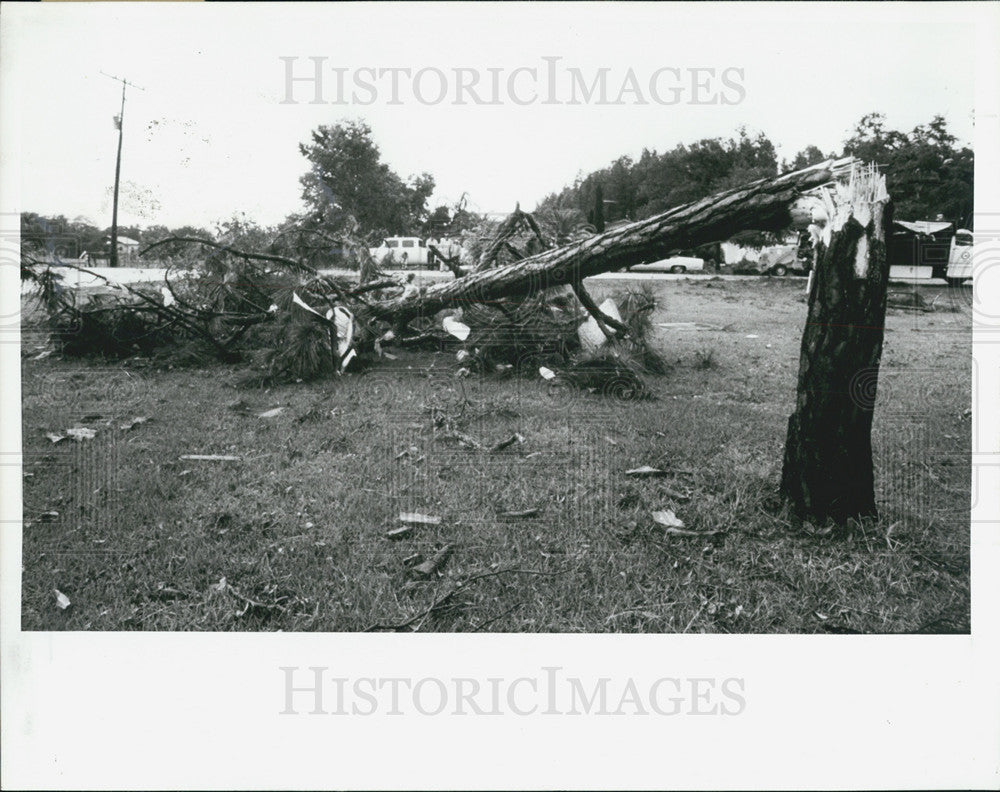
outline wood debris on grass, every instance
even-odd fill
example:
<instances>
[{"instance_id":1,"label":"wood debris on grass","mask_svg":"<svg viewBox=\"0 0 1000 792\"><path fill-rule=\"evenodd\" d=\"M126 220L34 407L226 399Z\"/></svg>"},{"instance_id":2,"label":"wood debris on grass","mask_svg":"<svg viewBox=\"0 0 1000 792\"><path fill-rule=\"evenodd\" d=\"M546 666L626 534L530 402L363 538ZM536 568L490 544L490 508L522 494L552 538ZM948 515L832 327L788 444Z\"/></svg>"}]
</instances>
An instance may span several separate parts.
<instances>
[{"instance_id":1,"label":"wood debris on grass","mask_svg":"<svg viewBox=\"0 0 1000 792\"><path fill-rule=\"evenodd\" d=\"M540 507L534 507L521 510L512 510L501 512L499 516L506 519L523 519L532 518L540 515L542 511Z\"/></svg>"},{"instance_id":2,"label":"wood debris on grass","mask_svg":"<svg viewBox=\"0 0 1000 792\"><path fill-rule=\"evenodd\" d=\"M217 455L211 454L207 455L201 454L192 454L188 455L182 455L178 458L182 460L205 461L241 461L241 457L232 455Z\"/></svg>"},{"instance_id":3,"label":"wood debris on grass","mask_svg":"<svg viewBox=\"0 0 1000 792\"><path fill-rule=\"evenodd\" d=\"M429 559L413 567L412 570L413 574L422 578L428 578L439 572L444 566L454 551L455 548L453 544L449 543L439 550Z\"/></svg>"},{"instance_id":4,"label":"wood debris on grass","mask_svg":"<svg viewBox=\"0 0 1000 792\"><path fill-rule=\"evenodd\" d=\"M624 475L636 478L665 477L669 475L667 471L647 465L642 465L642 466L632 469L626 471Z\"/></svg>"},{"instance_id":5,"label":"wood debris on grass","mask_svg":"<svg viewBox=\"0 0 1000 792\"><path fill-rule=\"evenodd\" d=\"M405 524L412 525L437 525L441 523L441 516L427 515L420 513L411 513L401 512L399 515L399 521Z\"/></svg>"}]
</instances>

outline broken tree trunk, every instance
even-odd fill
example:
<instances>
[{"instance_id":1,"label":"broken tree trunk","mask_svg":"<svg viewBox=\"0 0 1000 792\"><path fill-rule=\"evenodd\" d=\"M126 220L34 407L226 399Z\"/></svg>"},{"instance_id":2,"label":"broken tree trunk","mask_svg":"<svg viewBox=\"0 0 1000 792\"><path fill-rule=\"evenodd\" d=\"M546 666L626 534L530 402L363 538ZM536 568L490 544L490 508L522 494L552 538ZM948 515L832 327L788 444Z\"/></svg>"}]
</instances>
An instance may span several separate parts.
<instances>
[{"instance_id":1,"label":"broken tree trunk","mask_svg":"<svg viewBox=\"0 0 1000 792\"><path fill-rule=\"evenodd\" d=\"M815 200L819 216L829 217L817 241L815 266L809 295L807 324L802 338L796 409L789 420L780 492L802 517L820 522L831 519L837 522L876 515L871 432L885 321L888 274L885 243L892 214L884 179L873 166L853 168L850 183Z\"/></svg>"},{"instance_id":2,"label":"broken tree trunk","mask_svg":"<svg viewBox=\"0 0 1000 792\"><path fill-rule=\"evenodd\" d=\"M488 303L522 298L548 289L572 284L590 276L664 258L674 251L726 239L743 230L781 231L791 225L793 204L805 194L850 172L852 158L823 163L792 173L773 178L763 179L560 248L549 250L508 265L475 272L449 282L434 285L419 293L371 304L367 310L367 316L403 326L418 316L430 316L447 307L472 303Z\"/></svg>"}]
</instances>

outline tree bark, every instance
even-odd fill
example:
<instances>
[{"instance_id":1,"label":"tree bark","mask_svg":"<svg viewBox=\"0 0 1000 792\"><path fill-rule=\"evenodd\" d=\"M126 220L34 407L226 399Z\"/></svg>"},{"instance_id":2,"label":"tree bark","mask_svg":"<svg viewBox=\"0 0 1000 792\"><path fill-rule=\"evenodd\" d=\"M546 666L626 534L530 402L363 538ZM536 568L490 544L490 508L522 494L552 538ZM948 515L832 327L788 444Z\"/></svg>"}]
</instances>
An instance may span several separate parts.
<instances>
[{"instance_id":1,"label":"tree bark","mask_svg":"<svg viewBox=\"0 0 1000 792\"><path fill-rule=\"evenodd\" d=\"M828 200L825 214L830 218L816 246L816 258L808 305L808 316L801 346L796 409L789 420L780 492L802 518L823 522L829 519L841 524L850 518L876 517L871 432L884 330L888 276L885 242L891 220L891 208L882 177L873 168L857 169L852 175L850 186L840 189L839 206Z\"/></svg>"},{"instance_id":2,"label":"tree bark","mask_svg":"<svg viewBox=\"0 0 1000 792\"><path fill-rule=\"evenodd\" d=\"M822 163L796 172L758 181L583 240L560 248L549 250L508 265L475 272L449 282L434 285L419 293L375 303L366 310L369 317L393 322L402 327L417 316L430 316L447 307L469 303L485 303L522 297L552 288L568 285L594 275L664 258L675 251L726 239L743 230L779 231L790 226L795 203L806 193L831 182L850 170L852 158Z\"/></svg>"}]
</instances>

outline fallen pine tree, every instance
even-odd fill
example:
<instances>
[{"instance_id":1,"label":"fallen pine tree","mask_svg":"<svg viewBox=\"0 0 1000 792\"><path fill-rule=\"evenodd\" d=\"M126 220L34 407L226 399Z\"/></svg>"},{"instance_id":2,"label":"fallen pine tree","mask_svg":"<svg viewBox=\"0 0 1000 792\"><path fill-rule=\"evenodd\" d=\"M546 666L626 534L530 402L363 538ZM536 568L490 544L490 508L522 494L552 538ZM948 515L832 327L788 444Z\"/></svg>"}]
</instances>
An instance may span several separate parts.
<instances>
[{"instance_id":1,"label":"fallen pine tree","mask_svg":"<svg viewBox=\"0 0 1000 792\"><path fill-rule=\"evenodd\" d=\"M549 250L501 267L482 269L451 281L432 286L424 291L374 303L364 313L369 317L403 327L417 317L433 315L445 308L471 303L493 303L514 300L561 286L578 287L585 278L664 258L678 250L727 239L739 232L748 230L779 231L793 225L793 215L805 211L809 193L848 177L856 161L852 158L825 162L790 174L760 180L585 239L569 245Z\"/></svg>"},{"instance_id":2,"label":"fallen pine tree","mask_svg":"<svg viewBox=\"0 0 1000 792\"><path fill-rule=\"evenodd\" d=\"M504 344L514 348L539 327L541 314L564 311L554 333L571 339L582 318L564 301L571 293L611 344L591 359L576 359L577 369L565 379L599 391L602 376L621 383L627 363L647 357L650 351L629 321L618 320L597 306L583 287L584 278L667 257L675 251L727 239L745 230L776 231L811 223L817 255L801 358L796 411L790 419L781 492L803 517L840 520L875 515L870 435L886 305L887 265L884 253L885 226L891 213L882 178L850 157L754 182L576 242L526 255L511 245L518 228L527 228L541 245L546 244L535 222L519 209L499 230L476 271L424 289L390 277L359 285L328 278L303 261L269 252L243 251L205 239L166 239L214 247L216 272L199 272L180 282L172 282L168 273L161 291L124 286L116 303L80 306L62 289L41 289L56 308L49 313L72 332L83 315L92 328L108 321L111 336L130 325L121 314L143 314L142 331L160 340L174 333L202 338L222 358L236 354L236 345L256 335L271 374L304 379L343 371L355 360L376 360L385 346L448 340L449 335L464 341L494 334L493 355L483 357L485 370L512 367L494 360ZM493 267L501 247L517 261ZM624 388L635 399L646 395L640 381ZM361 271L378 272L361 261ZM539 348L549 351L544 337Z\"/></svg>"}]
</instances>

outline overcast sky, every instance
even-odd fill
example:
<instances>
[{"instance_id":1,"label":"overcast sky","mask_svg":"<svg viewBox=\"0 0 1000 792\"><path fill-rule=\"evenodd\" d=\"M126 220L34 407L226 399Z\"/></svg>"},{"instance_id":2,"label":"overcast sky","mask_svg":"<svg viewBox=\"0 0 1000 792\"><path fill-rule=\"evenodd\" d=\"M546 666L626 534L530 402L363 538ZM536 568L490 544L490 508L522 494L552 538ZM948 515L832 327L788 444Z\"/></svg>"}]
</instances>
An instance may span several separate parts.
<instances>
[{"instance_id":1,"label":"overcast sky","mask_svg":"<svg viewBox=\"0 0 1000 792\"><path fill-rule=\"evenodd\" d=\"M941 113L961 141L971 145L973 132L973 7L941 3L872 5L551 4L258 5L5 3L1 23L4 112L17 108L18 137L6 142L20 147L21 210L88 218L102 227L110 222L120 85L100 73L124 76L146 90L129 90L126 107L120 223L206 226L240 211L266 225L301 209L299 179L307 165L297 149L314 127L348 117L369 121L385 161L402 176L429 171L438 183L433 203L452 202L467 191L472 208L506 213L519 200L524 207L623 154L638 156L644 147L661 151L702 138L731 135L740 126L766 133L788 159L808 144L838 151L853 125L867 112L883 111L891 127L907 130ZM322 104L314 104L314 84L297 83L287 104L284 57L291 58L295 76L313 75L313 56L322 60ZM607 101L572 99L573 69L590 85L606 68ZM459 81L475 77L479 98L491 102L491 79L500 86L493 104L454 104ZM353 81L372 82L368 69L402 68L396 104L388 71L374 81L374 90L358 89ZM546 104L550 63L556 70L558 104ZM338 74L346 81L342 104L336 104ZM427 69L416 87L413 75Z\"/></svg>"}]
</instances>

